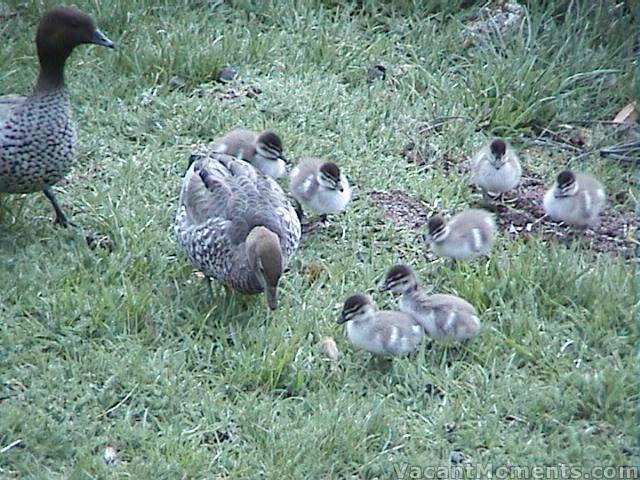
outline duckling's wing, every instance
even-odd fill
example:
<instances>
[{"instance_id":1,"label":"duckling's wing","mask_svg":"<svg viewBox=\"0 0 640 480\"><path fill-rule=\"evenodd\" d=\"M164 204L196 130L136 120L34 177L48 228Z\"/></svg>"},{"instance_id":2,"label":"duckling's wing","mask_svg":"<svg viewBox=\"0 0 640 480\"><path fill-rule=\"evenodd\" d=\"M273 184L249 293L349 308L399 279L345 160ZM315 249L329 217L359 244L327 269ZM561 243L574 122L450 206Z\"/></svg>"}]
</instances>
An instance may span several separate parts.
<instances>
[{"instance_id":1,"label":"duckling's wing","mask_svg":"<svg viewBox=\"0 0 640 480\"><path fill-rule=\"evenodd\" d=\"M319 186L316 176L319 167L323 160L316 158L308 158L299 163L291 172L290 177L290 189L294 197L307 201L315 194Z\"/></svg>"},{"instance_id":2,"label":"duckling's wing","mask_svg":"<svg viewBox=\"0 0 640 480\"><path fill-rule=\"evenodd\" d=\"M423 328L410 316L401 312L391 311L377 311L377 321L375 324L375 334L381 338L383 344L388 351L397 354L409 353L414 350L418 346L422 339L424 332Z\"/></svg>"},{"instance_id":3,"label":"duckling's wing","mask_svg":"<svg viewBox=\"0 0 640 480\"><path fill-rule=\"evenodd\" d=\"M464 311L475 315L477 310L467 301L457 296L445 294L434 294L432 295L424 295L419 299L420 305L426 309L429 309L443 311Z\"/></svg>"},{"instance_id":4,"label":"duckling's wing","mask_svg":"<svg viewBox=\"0 0 640 480\"><path fill-rule=\"evenodd\" d=\"M578 203L581 214L586 221L597 214L606 200L606 195L604 188L600 182L591 176L586 174L578 174L578 183L582 187L577 196Z\"/></svg>"},{"instance_id":5,"label":"duckling's wing","mask_svg":"<svg viewBox=\"0 0 640 480\"><path fill-rule=\"evenodd\" d=\"M488 145L484 145L480 150L475 153L471 159L471 168L475 170L483 163L487 162L488 160L489 149Z\"/></svg>"},{"instance_id":6,"label":"duckling's wing","mask_svg":"<svg viewBox=\"0 0 640 480\"><path fill-rule=\"evenodd\" d=\"M212 153L222 153L230 155L246 161L252 160L256 152L255 151L255 143L257 135L253 132L241 129L237 129L226 134L225 136L215 140L212 149Z\"/></svg>"},{"instance_id":7,"label":"duckling's wing","mask_svg":"<svg viewBox=\"0 0 640 480\"><path fill-rule=\"evenodd\" d=\"M4 124L8 119L13 111L19 106L23 104L27 97L16 95L6 95L4 96L0 96L0 125Z\"/></svg>"}]
</instances>

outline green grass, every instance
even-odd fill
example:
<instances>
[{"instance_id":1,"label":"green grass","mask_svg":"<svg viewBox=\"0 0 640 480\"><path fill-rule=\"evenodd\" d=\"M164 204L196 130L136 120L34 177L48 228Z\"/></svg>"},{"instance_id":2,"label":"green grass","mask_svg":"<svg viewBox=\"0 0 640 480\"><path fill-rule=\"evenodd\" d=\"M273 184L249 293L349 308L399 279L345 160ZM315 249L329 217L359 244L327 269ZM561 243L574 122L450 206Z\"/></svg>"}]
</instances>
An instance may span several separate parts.
<instances>
[{"instance_id":1,"label":"green grass","mask_svg":"<svg viewBox=\"0 0 640 480\"><path fill-rule=\"evenodd\" d=\"M464 159L491 134L506 134L520 148L541 127L555 128L569 119L610 119L637 95L638 75L633 56L634 19L613 2L532 2L521 34L499 38L489 45L465 46L462 26L477 9L440 8L445 2L257 1L76 1L95 16L101 29L119 45L116 51L83 46L72 55L67 74L79 130L79 154L73 172L56 190L65 210L81 228L64 230L51 225L52 210L43 195L2 196L0 209L0 448L21 439L21 445L0 455L0 478L390 478L396 465L448 465L450 452L461 451L470 462L494 465L624 465L638 462L628 452L635 444L635 406L639 396L634 361L636 293L632 266L613 256L597 256L579 245L500 240L489 261L455 267L426 262L413 233L385 222L368 197L370 190L399 189L453 212L474 200L467 177L444 173L443 158ZM190 146L238 126L281 132L289 158L317 155L337 160L355 184L353 208L335 220L336 226L308 237L282 281L281 309L269 313L261 296L247 297L214 287L215 301L173 240L171 226ZM389 266L400 260L410 263L433 290L457 293L479 307L484 324L482 336L458 351L427 342L418 357L381 365L349 347L336 323L339 302L354 292L371 291ZM53 2L9 2L19 15L0 24L0 93L27 93L36 73L33 37L38 18ZM612 193L634 189L631 168L593 156L573 162L568 152L526 149L526 168L550 180L565 164L597 173ZM226 64L239 70L241 81L263 90L259 97L219 100L206 92L244 86L237 82L225 88L215 84L217 70ZM410 138L434 148L433 166L425 171L405 161L399 153ZM438 116L463 115L474 121L448 123L439 135L414 138L420 123ZM331 369L315 345L327 335L335 337L343 355L338 370ZM367 69L377 61L406 73L368 84ZM85 232L109 236L115 250L88 249ZM595 146L616 142L610 126L589 127ZM101 455L108 443L117 445L123 462L106 466ZM177 75L187 84L184 90L171 89L170 80ZM392 297L375 294L379 306L393 307ZM609 89L603 79L613 71L618 81ZM443 395L430 394L429 384L438 386Z\"/></svg>"}]
</instances>

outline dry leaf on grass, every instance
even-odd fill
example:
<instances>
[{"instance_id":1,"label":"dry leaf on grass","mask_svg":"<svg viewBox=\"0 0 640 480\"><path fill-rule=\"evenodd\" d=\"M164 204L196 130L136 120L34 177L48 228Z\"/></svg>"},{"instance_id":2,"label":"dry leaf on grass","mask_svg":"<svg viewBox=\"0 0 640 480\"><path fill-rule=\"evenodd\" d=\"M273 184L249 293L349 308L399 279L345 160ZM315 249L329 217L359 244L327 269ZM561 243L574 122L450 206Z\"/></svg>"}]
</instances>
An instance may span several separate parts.
<instances>
[{"instance_id":1,"label":"dry leaf on grass","mask_svg":"<svg viewBox=\"0 0 640 480\"><path fill-rule=\"evenodd\" d=\"M620 124L624 124L628 125L636 122L638 118L638 112L636 106L636 102L630 103L620 110L613 120L614 123Z\"/></svg>"},{"instance_id":2,"label":"dry leaf on grass","mask_svg":"<svg viewBox=\"0 0 640 480\"><path fill-rule=\"evenodd\" d=\"M331 337L326 337L320 341L318 345L322 351L329 360L333 362L337 362L340 356L340 352L338 349L334 339Z\"/></svg>"}]
</instances>

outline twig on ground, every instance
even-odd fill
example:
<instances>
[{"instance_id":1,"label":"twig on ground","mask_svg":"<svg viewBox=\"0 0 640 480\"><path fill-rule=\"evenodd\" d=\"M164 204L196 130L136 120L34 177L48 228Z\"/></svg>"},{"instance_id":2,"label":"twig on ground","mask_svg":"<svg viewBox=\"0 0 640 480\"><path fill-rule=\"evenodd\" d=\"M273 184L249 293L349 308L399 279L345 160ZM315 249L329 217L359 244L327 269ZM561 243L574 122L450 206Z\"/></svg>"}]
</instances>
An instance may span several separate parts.
<instances>
[{"instance_id":1,"label":"twig on ground","mask_svg":"<svg viewBox=\"0 0 640 480\"><path fill-rule=\"evenodd\" d=\"M436 130L438 128L446 124L455 120L464 120L474 122L472 118L464 116L446 116L444 117L438 117L426 122L418 131L418 134L421 135L430 131Z\"/></svg>"},{"instance_id":2,"label":"twig on ground","mask_svg":"<svg viewBox=\"0 0 640 480\"><path fill-rule=\"evenodd\" d=\"M6 446L1 449L0 450L0 454L6 453L8 451L22 444L23 440L21 439L19 439L12 442Z\"/></svg>"},{"instance_id":3,"label":"twig on ground","mask_svg":"<svg viewBox=\"0 0 640 480\"><path fill-rule=\"evenodd\" d=\"M128 400L133 394L138 387L139 385L140 384L136 384L131 390L122 400L112 407L98 415L97 418L100 418L110 414L121 406L128 401Z\"/></svg>"},{"instance_id":4,"label":"twig on ground","mask_svg":"<svg viewBox=\"0 0 640 480\"><path fill-rule=\"evenodd\" d=\"M563 120L559 121L559 124L565 124L569 125L573 124L580 125L591 125L595 124L604 125L609 125L619 127L621 128L626 127L631 127L635 125L635 123L625 122L617 122L610 120L581 120Z\"/></svg>"},{"instance_id":5,"label":"twig on ground","mask_svg":"<svg viewBox=\"0 0 640 480\"><path fill-rule=\"evenodd\" d=\"M615 145L600 149L600 156L622 161L640 161L640 140L636 140L631 142Z\"/></svg>"}]
</instances>

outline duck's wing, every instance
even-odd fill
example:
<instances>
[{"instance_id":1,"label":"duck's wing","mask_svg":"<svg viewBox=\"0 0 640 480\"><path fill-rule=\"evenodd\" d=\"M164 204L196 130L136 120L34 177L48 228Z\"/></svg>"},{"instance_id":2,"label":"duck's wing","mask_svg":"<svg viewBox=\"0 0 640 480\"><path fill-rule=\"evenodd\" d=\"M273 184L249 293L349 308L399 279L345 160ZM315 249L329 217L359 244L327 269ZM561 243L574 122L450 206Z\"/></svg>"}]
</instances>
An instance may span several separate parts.
<instances>
[{"instance_id":1,"label":"duck's wing","mask_svg":"<svg viewBox=\"0 0 640 480\"><path fill-rule=\"evenodd\" d=\"M14 110L25 102L26 97L17 95L7 95L3 96L0 96L0 126L6 122Z\"/></svg>"},{"instance_id":2,"label":"duck's wing","mask_svg":"<svg viewBox=\"0 0 640 480\"><path fill-rule=\"evenodd\" d=\"M232 192L229 182L229 173L224 169L219 167L219 163L210 157L200 157L193 162L185 176L180 197L180 207L186 211L186 220L193 226L200 225L214 218L226 219L230 218L229 206L232 196Z\"/></svg>"},{"instance_id":3,"label":"duck's wing","mask_svg":"<svg viewBox=\"0 0 640 480\"><path fill-rule=\"evenodd\" d=\"M230 241L234 244L242 243L253 227L264 226L279 235L285 255L290 256L297 247L300 236L300 225L296 213L279 186L275 181L257 171L252 165L228 155L217 154L203 157L195 161L187 173L181 195L180 204L186 209L189 222L195 226L214 219L230 223L226 233Z\"/></svg>"},{"instance_id":4,"label":"duck's wing","mask_svg":"<svg viewBox=\"0 0 640 480\"><path fill-rule=\"evenodd\" d=\"M247 208L245 216L250 228L261 225L268 228L279 236L284 255L290 258L297 248L301 234L301 227L299 219L294 208L289 201L282 189L274 179L259 172L252 167L254 174L254 189L247 188Z\"/></svg>"}]
</instances>

